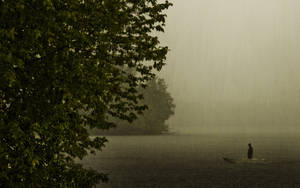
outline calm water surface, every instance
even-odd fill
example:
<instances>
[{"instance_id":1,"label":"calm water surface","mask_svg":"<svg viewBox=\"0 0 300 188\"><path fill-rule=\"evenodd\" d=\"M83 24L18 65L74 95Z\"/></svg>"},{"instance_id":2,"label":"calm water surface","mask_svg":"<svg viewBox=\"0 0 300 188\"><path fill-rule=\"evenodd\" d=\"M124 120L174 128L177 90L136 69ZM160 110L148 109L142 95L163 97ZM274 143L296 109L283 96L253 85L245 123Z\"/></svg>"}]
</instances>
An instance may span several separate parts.
<instances>
[{"instance_id":1,"label":"calm water surface","mask_svg":"<svg viewBox=\"0 0 300 188\"><path fill-rule=\"evenodd\" d=\"M102 152L90 156L83 161L85 165L109 174L110 181L106 184L99 184L99 187L133 188L136 187L162 187L166 188L173 187L199 187L208 188L215 187L242 188L247 187L251 188L259 187L264 188L300 187L300 137L293 135L184 135L170 135L166 136L108 136L109 142ZM254 157L258 159L264 159L266 163L249 164L245 163L239 164L230 164L223 161L224 156L237 159L246 159L248 142L251 142L254 148Z\"/></svg>"}]
</instances>

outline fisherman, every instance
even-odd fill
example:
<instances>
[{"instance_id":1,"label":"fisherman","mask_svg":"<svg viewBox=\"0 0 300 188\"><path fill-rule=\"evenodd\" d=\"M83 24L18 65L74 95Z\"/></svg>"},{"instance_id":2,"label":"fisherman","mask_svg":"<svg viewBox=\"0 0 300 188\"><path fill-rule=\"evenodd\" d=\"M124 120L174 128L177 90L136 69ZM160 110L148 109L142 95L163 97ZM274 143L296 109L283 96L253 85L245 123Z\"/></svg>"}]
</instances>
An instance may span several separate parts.
<instances>
[{"instance_id":1,"label":"fisherman","mask_svg":"<svg viewBox=\"0 0 300 188\"><path fill-rule=\"evenodd\" d=\"M248 146L248 159L252 159L253 157L253 146L252 148L251 143L249 143Z\"/></svg>"}]
</instances>

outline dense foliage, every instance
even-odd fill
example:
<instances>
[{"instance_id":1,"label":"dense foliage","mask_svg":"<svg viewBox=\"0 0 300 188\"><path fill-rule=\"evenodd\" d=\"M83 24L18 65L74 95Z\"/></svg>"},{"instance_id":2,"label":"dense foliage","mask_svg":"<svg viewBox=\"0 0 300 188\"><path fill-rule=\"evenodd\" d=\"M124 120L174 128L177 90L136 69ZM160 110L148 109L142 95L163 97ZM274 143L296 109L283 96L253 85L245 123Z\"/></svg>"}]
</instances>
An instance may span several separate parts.
<instances>
[{"instance_id":1,"label":"dense foliage","mask_svg":"<svg viewBox=\"0 0 300 188\"><path fill-rule=\"evenodd\" d=\"M139 125L143 125L142 129L144 133L156 134L168 132L169 128L166 122L174 113L174 109L175 107L173 99L167 90L167 86L163 79L154 79L148 82L148 87L143 91L144 99L144 103L148 106L148 110L146 110L144 114L136 122L135 127L138 127Z\"/></svg>"},{"instance_id":2,"label":"dense foliage","mask_svg":"<svg viewBox=\"0 0 300 188\"><path fill-rule=\"evenodd\" d=\"M140 103L146 104L148 109L143 112L143 114L139 115L137 119L133 123L129 123L123 120L115 119L115 123L118 125L114 129L110 129L106 131L94 129L90 132L96 135L107 134L112 135L116 134L118 135L127 134L125 135L132 134L160 134L169 132L169 128L166 121L174 114L174 109L175 107L173 99L167 90L167 85L163 79L156 78L147 82L147 88L140 87L139 91L143 94L144 98Z\"/></svg>"},{"instance_id":3,"label":"dense foliage","mask_svg":"<svg viewBox=\"0 0 300 188\"><path fill-rule=\"evenodd\" d=\"M106 141L105 137L90 138L87 132L87 128L97 127L101 129L107 129L115 125L108 121L107 117L112 116L130 121L134 119L138 113L145 109L145 105L139 105L138 101L142 98L137 91L137 87L154 77L153 70L160 70L164 63L168 48L160 45L157 37L153 35L153 31L163 31L166 15L162 12L171 5L168 1L160 3L155 0L1 0L0 5L0 187L91 187L101 180L108 180L105 175L92 170L83 169L81 165L74 163L75 158L82 158L90 152L101 149ZM136 74L124 71L128 67L135 70Z\"/></svg>"}]
</instances>

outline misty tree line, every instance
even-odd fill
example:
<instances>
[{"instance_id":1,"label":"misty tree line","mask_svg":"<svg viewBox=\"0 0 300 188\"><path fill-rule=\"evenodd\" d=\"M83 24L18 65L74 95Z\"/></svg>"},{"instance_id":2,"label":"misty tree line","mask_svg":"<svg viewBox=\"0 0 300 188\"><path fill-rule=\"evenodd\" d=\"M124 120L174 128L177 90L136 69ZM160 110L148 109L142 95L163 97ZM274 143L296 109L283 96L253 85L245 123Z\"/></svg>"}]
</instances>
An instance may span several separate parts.
<instances>
[{"instance_id":1,"label":"misty tree line","mask_svg":"<svg viewBox=\"0 0 300 188\"><path fill-rule=\"evenodd\" d=\"M164 31L165 17L164 11L172 4L167 1L147 0L36 0L1 0L0 5L0 187L93 187L100 181L107 181L107 175L92 169L85 169L82 165L75 163L74 159L82 159L87 155L103 148L107 139L103 137L90 137L87 130L92 128L107 129L115 126L114 122L110 121L109 117L117 118L131 122L147 108L139 102L143 97L138 91L140 87L147 85L148 81L155 77L155 72L161 70L168 51L168 47L160 45L158 38L152 33ZM133 69L136 74L123 70Z\"/></svg>"},{"instance_id":2,"label":"misty tree line","mask_svg":"<svg viewBox=\"0 0 300 188\"><path fill-rule=\"evenodd\" d=\"M105 131L97 129L90 130L91 134L98 135L113 135L144 134L161 134L169 132L169 128L166 121L174 114L174 110L175 106L173 99L167 90L167 86L164 80L159 78L155 78L147 82L147 88L139 87L138 90L143 95L143 99L141 101L142 104L146 104L147 108L142 114L138 115L137 119L131 123L123 120L114 118L113 120L117 127Z\"/></svg>"}]
</instances>

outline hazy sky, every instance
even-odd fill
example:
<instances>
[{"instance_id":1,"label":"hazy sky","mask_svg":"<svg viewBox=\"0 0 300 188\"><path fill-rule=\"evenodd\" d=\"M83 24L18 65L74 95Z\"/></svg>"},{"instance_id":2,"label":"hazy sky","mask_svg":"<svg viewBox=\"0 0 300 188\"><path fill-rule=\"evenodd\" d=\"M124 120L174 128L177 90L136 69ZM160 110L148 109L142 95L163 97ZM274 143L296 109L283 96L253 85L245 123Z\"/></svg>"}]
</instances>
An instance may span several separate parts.
<instances>
[{"instance_id":1,"label":"hazy sky","mask_svg":"<svg viewBox=\"0 0 300 188\"><path fill-rule=\"evenodd\" d=\"M173 130L186 132L221 131L225 130L247 132L258 131L293 131L300 126L300 0L173 0L174 6L168 10L168 14L166 31L161 37L163 44L167 44L171 50L168 56L167 65L160 74L167 82L171 93L177 105L175 116L169 121Z\"/></svg>"}]
</instances>

